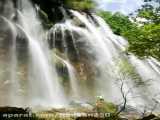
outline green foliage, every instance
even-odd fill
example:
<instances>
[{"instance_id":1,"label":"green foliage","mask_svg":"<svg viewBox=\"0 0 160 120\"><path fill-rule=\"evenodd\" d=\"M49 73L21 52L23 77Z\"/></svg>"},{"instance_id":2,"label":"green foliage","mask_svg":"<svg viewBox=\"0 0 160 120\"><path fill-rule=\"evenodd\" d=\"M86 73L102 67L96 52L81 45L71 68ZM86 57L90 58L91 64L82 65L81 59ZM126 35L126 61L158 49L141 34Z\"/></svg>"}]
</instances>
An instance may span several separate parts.
<instances>
[{"instance_id":1,"label":"green foliage","mask_svg":"<svg viewBox=\"0 0 160 120\"><path fill-rule=\"evenodd\" d=\"M90 10L94 8L95 8L95 3L91 0L65 0L65 3L69 8L79 10Z\"/></svg>"},{"instance_id":2,"label":"green foliage","mask_svg":"<svg viewBox=\"0 0 160 120\"><path fill-rule=\"evenodd\" d=\"M151 43L149 44L149 48L147 50L148 54L152 55L151 56L160 58L160 24L149 24L145 26L144 27L144 31L145 35L148 35L146 37L147 41L145 41Z\"/></svg>"},{"instance_id":3,"label":"green foliage","mask_svg":"<svg viewBox=\"0 0 160 120\"><path fill-rule=\"evenodd\" d=\"M104 102L104 104L103 108L104 112L112 113L116 113L114 112L118 109L117 108L113 103Z\"/></svg>"},{"instance_id":4,"label":"green foliage","mask_svg":"<svg viewBox=\"0 0 160 120\"><path fill-rule=\"evenodd\" d=\"M142 8L138 10L138 12L137 17L144 18L149 21L147 23L140 27L137 27L137 29L133 31L135 32L127 31L124 34L124 35L128 40L130 44L129 48L129 52L130 51L142 57L146 56L150 56L154 57L158 59L160 59L160 33L159 35L160 29L160 5L158 1L154 0L145 0L146 4L142 6ZM154 4L152 3L155 2Z\"/></svg>"},{"instance_id":5,"label":"green foliage","mask_svg":"<svg viewBox=\"0 0 160 120\"><path fill-rule=\"evenodd\" d=\"M97 101L96 105L97 103L96 108L97 112L102 113L115 113L117 110L117 106L115 104L101 100L97 100Z\"/></svg>"},{"instance_id":6,"label":"green foliage","mask_svg":"<svg viewBox=\"0 0 160 120\"><path fill-rule=\"evenodd\" d=\"M110 12L102 11L98 13L103 19L104 17L104 19L110 26L115 34L122 35L124 32L129 30L133 28L134 26L128 18L129 17L122 14L117 12L118 13L112 14Z\"/></svg>"},{"instance_id":7,"label":"green foliage","mask_svg":"<svg viewBox=\"0 0 160 120\"><path fill-rule=\"evenodd\" d=\"M140 80L141 82L141 77L139 75L136 71L134 67L129 63L127 59L124 59L120 61L118 65L120 69L119 71L122 71L120 72L124 75L122 76L131 77L135 80L139 81Z\"/></svg>"},{"instance_id":8,"label":"green foliage","mask_svg":"<svg viewBox=\"0 0 160 120\"><path fill-rule=\"evenodd\" d=\"M128 31L124 33L126 34L124 34L127 38L129 41L130 45L128 50L136 54L141 57L147 56L151 56L156 58L159 59L160 59L160 33L159 35L160 28L160 24L156 25L157 24L149 24L147 25L146 25L142 27L137 31L132 31L134 32Z\"/></svg>"},{"instance_id":9,"label":"green foliage","mask_svg":"<svg viewBox=\"0 0 160 120\"><path fill-rule=\"evenodd\" d=\"M154 23L158 23L156 24L160 23L160 1L156 0L143 0L147 3L143 5L142 4L142 8L137 10L138 14L137 16L143 18L145 18L150 21Z\"/></svg>"},{"instance_id":10,"label":"green foliage","mask_svg":"<svg viewBox=\"0 0 160 120\"><path fill-rule=\"evenodd\" d=\"M111 14L110 12L106 12L102 11L98 13L110 26L115 34L121 35L127 39L129 43L128 51L133 53L139 56L140 57L146 57L151 56L155 58L160 59L160 20L159 22L160 17L159 12L154 10L157 10L157 6L156 9L152 6L148 7L149 6L143 6L141 10L139 10L137 16L135 17L139 17L144 18L149 21L146 24L139 26L138 22L137 24L130 21L129 17L126 16L119 13Z\"/></svg>"}]
</instances>

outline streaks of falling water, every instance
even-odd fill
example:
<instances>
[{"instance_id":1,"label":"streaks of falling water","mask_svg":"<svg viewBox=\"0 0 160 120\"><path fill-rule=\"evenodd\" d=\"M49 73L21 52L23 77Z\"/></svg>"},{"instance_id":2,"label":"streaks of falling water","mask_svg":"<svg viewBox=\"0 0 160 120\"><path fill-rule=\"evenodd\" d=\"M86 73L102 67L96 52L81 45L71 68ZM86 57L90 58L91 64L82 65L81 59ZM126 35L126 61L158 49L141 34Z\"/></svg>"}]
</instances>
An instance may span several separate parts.
<instances>
[{"instance_id":1,"label":"streaks of falling water","mask_svg":"<svg viewBox=\"0 0 160 120\"><path fill-rule=\"evenodd\" d=\"M114 57L115 57L117 53L115 48L109 39L105 37L104 39L104 35L100 33L100 30L93 24L83 15L75 11L72 11L72 12L81 22L85 24L85 25L88 29L89 30L87 34L85 33L84 36L87 36L86 41L89 41L90 46L93 46L89 48L92 49L90 50L95 52L91 53L96 57L96 61L92 61L98 70L100 74L97 76L96 77L97 84L96 88L98 92L97 93L101 94L107 98L109 100L113 100L118 99L116 98L121 96L114 96L117 92L120 95L120 94L115 84L116 70Z\"/></svg>"},{"instance_id":2,"label":"streaks of falling water","mask_svg":"<svg viewBox=\"0 0 160 120\"><path fill-rule=\"evenodd\" d=\"M60 31L61 35L62 44L63 44L65 59L67 60L65 60L60 57L56 55L55 55L59 60L65 64L68 70L69 78L71 83L72 95L73 95L72 97L78 98L79 94L79 90L80 90L78 86L78 81L76 76L76 72L73 66L72 66L70 61L68 57L69 51L68 52L68 47L66 39L66 33L67 27L65 23L63 24L57 24L50 30L50 34L51 32L54 36L53 40L55 41L57 39L56 34L57 31Z\"/></svg>"},{"instance_id":3,"label":"streaks of falling water","mask_svg":"<svg viewBox=\"0 0 160 120\"><path fill-rule=\"evenodd\" d=\"M146 82L149 81L149 85L145 86L141 88L135 88L133 89L137 89L142 99L140 100L142 104L147 104L149 106L150 102L153 106L153 100L152 100L156 94L158 94L160 90L159 90L157 85L159 82L159 78L160 76L158 75L160 70L158 66L159 66L159 62L155 59L154 58L150 58L146 60L141 60L137 58L137 57L132 54L131 53L128 60L131 65L135 68L135 72L136 72L140 75L141 79L144 83L148 83ZM120 52L123 52L128 45L127 41L124 38L114 35L108 26L104 21L104 20L99 17L95 16L97 18L98 22L100 25L103 31L103 32L107 33L106 36L106 37L110 38L110 39L120 50ZM134 84L133 82L129 84ZM121 54L121 56L125 56L123 55ZM150 94L150 96L147 95Z\"/></svg>"},{"instance_id":4,"label":"streaks of falling water","mask_svg":"<svg viewBox=\"0 0 160 120\"><path fill-rule=\"evenodd\" d=\"M14 94L11 94L11 100L14 102L10 104L15 105L16 105L20 102L17 102L21 99L16 95L18 95L19 85L17 75L17 61L16 46L16 34L15 30L16 31L13 25L12 24L11 22L10 25L13 32L12 40L12 44L10 52L11 54L11 80L12 88L11 90L15 92L11 92Z\"/></svg>"},{"instance_id":5,"label":"streaks of falling water","mask_svg":"<svg viewBox=\"0 0 160 120\"><path fill-rule=\"evenodd\" d=\"M158 86L159 80L159 76L160 78L159 74L156 74L158 73L153 70L158 70L158 67L154 66L153 68L151 67L152 65L153 67L153 63L149 60L145 61L147 60L141 60L136 57L137 56L131 55L129 58L129 59L131 63L136 69L136 70L140 75L142 78L142 80L147 81L145 82L149 81L150 85L147 87L151 88L149 89L150 93L151 96L155 94L158 94L156 93L160 91L160 90ZM151 65L150 67L150 63ZM149 94L148 92L147 94ZM150 62L147 62L148 61Z\"/></svg>"},{"instance_id":6,"label":"streaks of falling water","mask_svg":"<svg viewBox=\"0 0 160 120\"><path fill-rule=\"evenodd\" d=\"M28 1L24 0L23 1L21 5L22 5L22 11L20 19L22 27L22 28L26 34L27 38L28 38L29 44L30 62L30 68L29 72L30 72L29 76L30 88L29 96L31 100L31 105L42 105L52 107L50 106L59 107L65 104L65 100L63 92L58 81L58 77L55 70L55 66L51 64L49 54L48 46L43 39L44 39L44 36L45 32L42 27L40 22L36 15L36 14L32 6Z\"/></svg>"},{"instance_id":7,"label":"streaks of falling water","mask_svg":"<svg viewBox=\"0 0 160 120\"><path fill-rule=\"evenodd\" d=\"M10 80L11 80L10 82L11 86L9 92L10 90L9 97L10 95L10 100L9 104L12 105L17 106L21 105L20 100L20 92L19 94L20 86L19 81L17 75L17 60L16 45L16 36L17 34L16 29L12 22L6 18L4 17L2 17L7 24L8 22L8 26L10 27L12 35L11 33L11 39L12 43L11 41L10 54L10 61L11 59L10 64L11 67L10 72Z\"/></svg>"},{"instance_id":8,"label":"streaks of falling water","mask_svg":"<svg viewBox=\"0 0 160 120\"><path fill-rule=\"evenodd\" d=\"M76 74L76 72L73 66L67 61L56 55L55 56L56 58L63 62L66 66L68 70L69 78L71 82L71 88L72 92L70 98L71 96L72 100L76 99L77 100L78 99L80 95L79 92L80 88L79 88L77 79Z\"/></svg>"},{"instance_id":9,"label":"streaks of falling water","mask_svg":"<svg viewBox=\"0 0 160 120\"><path fill-rule=\"evenodd\" d=\"M158 73L160 76L160 68L159 70L160 66L159 60L158 62L155 58L151 57L148 59L147 60L149 64L150 64L154 71Z\"/></svg>"},{"instance_id":10,"label":"streaks of falling water","mask_svg":"<svg viewBox=\"0 0 160 120\"><path fill-rule=\"evenodd\" d=\"M112 95L116 93L115 90L116 89L115 86L114 81L111 80L113 79L112 77L116 75L112 74L112 72L114 72L113 67L114 63L112 54L116 54L116 52L112 52L116 50L115 49L111 43L110 41L104 41L104 39L103 37L93 24L88 21L87 18L79 13L74 11L72 11L80 20L81 21L88 27L89 31L86 29L81 28L72 24L73 23L69 20L66 20L64 23L58 24L55 25L53 31L54 35L56 34L54 33L63 27L62 33L61 33L63 37L62 40L65 46L67 47L65 42L64 41L64 29L66 29L70 31L71 34L72 32L72 37L73 43L77 53L79 54L78 48L76 44L77 41L81 41L84 42L89 46L83 49L85 49L92 54L94 54L95 57L96 55L96 60L94 61L96 66L99 71L100 69L100 76L97 76L97 80L98 83L96 86L98 93L103 94L104 94L106 89L108 92L104 95L107 96L107 99L115 97L115 96ZM79 39L75 40L73 36L73 31L79 34ZM112 50L108 49L110 48L105 45L105 42L107 42L111 48ZM98 82L100 79L101 81L102 82ZM57 27L59 28L57 29L55 29ZM70 72L73 74L75 74L71 72L73 71ZM105 83L105 84L103 83L104 81ZM69 67L68 69L70 70ZM73 83L72 85L74 85ZM104 89L105 87L105 91Z\"/></svg>"},{"instance_id":11,"label":"streaks of falling water","mask_svg":"<svg viewBox=\"0 0 160 120\"><path fill-rule=\"evenodd\" d=\"M98 27L91 22L83 15L75 11L72 11L73 15L77 17L82 23L84 23L87 28L88 29L84 29L75 25L74 25L70 22L66 22L61 24L66 27L64 28L70 31L75 31L79 34L81 38L79 39L88 44L88 47L86 48L85 49L90 51L96 58L95 62L93 59L92 63L94 61L97 68L100 72L100 76L99 74L96 79L98 84L96 85L97 91L100 91L100 94L104 94L105 97L109 100L113 101L120 97L115 97L114 94L120 94L118 90L116 84L115 86L116 79L122 79L126 81L130 81L125 84L125 91L131 87L133 87L135 83L134 82L133 78L130 76L125 76L123 77L119 67L117 65L121 60L122 62L124 58L128 60L128 64L130 63L134 69L135 65L136 66L135 70L141 77L144 80L150 79L150 77L147 71L154 71L150 69L154 68L153 69L158 72L158 67L154 64L158 64L153 61L154 60L148 62L152 68L148 66L147 64L144 64L144 61L138 59L134 60L128 59L128 58L124 53L125 49L128 44L126 40L121 37L114 35L111 30L105 22L100 17L94 16L94 17L97 21L99 25L99 27ZM130 95L131 99L135 94L141 94L139 95L143 98L139 100L140 104L138 105L144 104L142 103L146 104L150 101L146 95L143 95L143 90L144 89L134 88L136 92L135 93ZM141 64L140 66L143 68L137 68L138 65L139 67L139 64L133 64L138 60ZM132 102L129 102L134 106L136 106L136 100L132 100ZM156 76L153 79L155 80L160 77ZM151 93L148 89L148 93L152 94L154 93ZM142 67L142 63L143 65L145 67ZM153 86L156 87L157 89L157 86Z\"/></svg>"}]
</instances>

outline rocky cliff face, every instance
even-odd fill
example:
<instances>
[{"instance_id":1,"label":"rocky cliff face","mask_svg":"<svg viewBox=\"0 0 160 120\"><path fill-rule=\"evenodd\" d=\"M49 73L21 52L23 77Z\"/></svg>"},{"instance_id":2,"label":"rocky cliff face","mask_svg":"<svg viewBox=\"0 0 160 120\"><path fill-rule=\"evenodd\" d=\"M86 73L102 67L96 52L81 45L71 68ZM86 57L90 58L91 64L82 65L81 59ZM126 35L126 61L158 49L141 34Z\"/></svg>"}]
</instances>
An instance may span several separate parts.
<instances>
[{"instance_id":1,"label":"rocky cliff face","mask_svg":"<svg viewBox=\"0 0 160 120\"><path fill-rule=\"evenodd\" d=\"M1 0L0 3L0 26L1 24L0 33L0 47L6 47L11 45L11 37L13 37L12 32L13 31L10 25L8 25L8 20L10 20L16 23L18 19L19 16L16 8L21 6L17 6L21 3L21 0ZM55 23L63 20L63 14L61 10L62 5L63 7L63 2L60 0L32 0L33 4L39 6L40 9L37 11L39 14L40 20L41 18L43 22L42 23L47 29L49 28ZM21 48L25 47L22 45L26 45L27 44L25 39L26 39L24 34L23 31L16 26L12 25L16 28L17 37L16 35L18 46Z\"/></svg>"},{"instance_id":2,"label":"rocky cliff face","mask_svg":"<svg viewBox=\"0 0 160 120\"><path fill-rule=\"evenodd\" d=\"M18 7L21 11L20 5L22 0L2 0L0 3L0 31L0 64L2 65L0 68L0 76L3 80L2 85L0 85L1 91L0 89L0 94L5 95L3 101L1 104L5 103L8 98L9 89L11 85L10 81L11 55L11 49L13 45L13 38L17 39L16 40L16 55L18 63L17 64L17 68L16 75L19 79L23 87L24 88L21 89L25 91L26 87L29 68L28 61L29 63L28 39L25 32L19 26L20 22L20 14L17 10ZM73 66L74 66L77 72L77 77L81 84L88 85L94 84L93 81L95 74L97 74L97 71L94 71L93 65L90 62L90 60L95 58L91 54L84 49L84 48L88 47L82 42L78 41L75 43L73 39L76 39L80 38L80 34L75 31L71 31L66 29L64 32L67 45L68 49L68 58ZM54 24L58 23L66 19L64 15L64 11L67 15L67 16L73 18L74 25L84 28L86 27L82 22L71 15L68 8L64 5L63 1L53 0L32 0L34 7L38 11L36 11L40 18L42 23L48 32ZM65 49L63 43L62 36L62 31L56 30L56 39L52 39L48 39L50 47L50 50L54 52L54 50L58 51L57 55L63 58L63 54L65 54ZM63 65L59 60L56 64L57 73L62 77L64 86L68 86L66 87L69 88L69 75L68 70L66 65ZM89 88L89 94L92 94L93 88ZM52 46L54 41L57 46ZM51 38L52 38L52 34L49 34ZM77 44L77 48L73 45ZM79 53L75 50L78 49ZM22 94L25 94L22 90ZM87 96L87 91L85 96ZM72 34L74 34L74 38Z\"/></svg>"},{"instance_id":3,"label":"rocky cliff face","mask_svg":"<svg viewBox=\"0 0 160 120\"><path fill-rule=\"evenodd\" d=\"M47 15L49 20L53 22L55 22L59 21L63 19L63 15L60 8L61 7L63 6L63 0L32 0L33 3L38 5L42 11L43 10Z\"/></svg>"},{"instance_id":4,"label":"rocky cliff face","mask_svg":"<svg viewBox=\"0 0 160 120\"><path fill-rule=\"evenodd\" d=\"M64 4L64 0L32 0L30 1L34 4L32 5L37 5L41 10L42 11L47 15L47 17L50 21L54 23L62 20L63 19L63 15L61 10L61 6L62 7L66 6ZM21 1L22 0L1 0L0 3L0 15L2 15L6 17L11 19L12 18L15 16L16 16L16 11L15 7L16 8L20 5Z\"/></svg>"}]
</instances>

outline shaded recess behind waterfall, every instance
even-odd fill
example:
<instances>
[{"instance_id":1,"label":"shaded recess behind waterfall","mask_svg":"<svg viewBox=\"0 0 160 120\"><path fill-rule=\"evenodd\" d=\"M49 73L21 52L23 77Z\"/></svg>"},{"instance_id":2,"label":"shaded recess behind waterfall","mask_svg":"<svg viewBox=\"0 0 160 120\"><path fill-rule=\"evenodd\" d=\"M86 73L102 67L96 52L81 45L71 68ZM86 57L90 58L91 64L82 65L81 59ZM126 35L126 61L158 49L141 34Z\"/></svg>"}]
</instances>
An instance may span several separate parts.
<instances>
[{"instance_id":1,"label":"shaded recess behind waterfall","mask_svg":"<svg viewBox=\"0 0 160 120\"><path fill-rule=\"evenodd\" d=\"M66 9L65 10L69 17L73 17L69 10L70 9L74 9L80 11L84 11L89 14L91 13L89 12L93 10L95 6L95 2L91 0L81 0L83 1L75 0L32 0L33 3L39 6L41 10L40 13L40 17L44 20L45 20L46 24L48 22L54 23L64 20L64 15L62 9ZM46 20L46 17L48 17L48 20Z\"/></svg>"},{"instance_id":2,"label":"shaded recess behind waterfall","mask_svg":"<svg viewBox=\"0 0 160 120\"><path fill-rule=\"evenodd\" d=\"M39 5L41 9L47 14L48 18L51 22L57 22L63 19L63 17L62 13L60 9L61 5L62 7L64 2L63 0L32 0L32 2L38 5L38 7Z\"/></svg>"}]
</instances>

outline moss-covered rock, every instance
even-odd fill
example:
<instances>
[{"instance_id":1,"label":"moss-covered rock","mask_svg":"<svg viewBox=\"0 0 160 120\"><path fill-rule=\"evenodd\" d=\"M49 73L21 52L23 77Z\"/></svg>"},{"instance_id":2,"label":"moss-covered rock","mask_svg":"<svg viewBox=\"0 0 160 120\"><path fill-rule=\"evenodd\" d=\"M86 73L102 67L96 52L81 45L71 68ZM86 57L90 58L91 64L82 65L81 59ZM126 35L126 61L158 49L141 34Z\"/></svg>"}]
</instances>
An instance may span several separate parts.
<instances>
[{"instance_id":1,"label":"moss-covered rock","mask_svg":"<svg viewBox=\"0 0 160 120\"><path fill-rule=\"evenodd\" d=\"M115 113L117 110L117 106L114 104L113 103L104 101L104 99L99 99L96 101L95 110L99 113Z\"/></svg>"},{"instance_id":2,"label":"moss-covered rock","mask_svg":"<svg viewBox=\"0 0 160 120\"><path fill-rule=\"evenodd\" d=\"M64 2L67 7L68 5L68 7L73 9L86 11L91 10L94 8L95 8L95 2L94 2L91 0L63 0L66 2Z\"/></svg>"}]
</instances>

